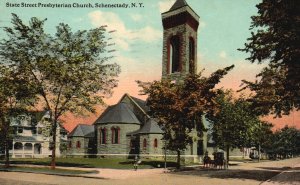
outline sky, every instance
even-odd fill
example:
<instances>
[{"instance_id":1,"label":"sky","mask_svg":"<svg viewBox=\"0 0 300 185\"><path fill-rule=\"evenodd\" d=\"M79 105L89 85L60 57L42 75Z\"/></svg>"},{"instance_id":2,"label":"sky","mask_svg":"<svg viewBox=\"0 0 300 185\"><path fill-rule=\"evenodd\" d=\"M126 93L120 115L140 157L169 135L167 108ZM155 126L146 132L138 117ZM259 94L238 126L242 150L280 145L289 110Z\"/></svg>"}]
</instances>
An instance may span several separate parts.
<instances>
[{"instance_id":1,"label":"sky","mask_svg":"<svg viewBox=\"0 0 300 185\"><path fill-rule=\"evenodd\" d=\"M175 0L96 0L54 0L50 1L40 0L28 0L24 1L16 0L0 0L0 28L6 26L11 26L11 13L16 13L24 22L28 22L31 17L36 17L40 19L47 19L45 26L45 30L51 34L55 34L55 27L61 22L69 24L73 31L90 29L105 25L108 31L112 32L107 35L113 45L106 49L115 51L108 54L112 56L111 62L117 62L121 67L121 72L118 79L119 83L118 87L114 89L114 94L104 101L109 105L117 103L124 94L128 93L133 96L146 100L146 97L139 95L139 89L135 80L148 81L158 80L161 78L162 60L162 39L163 31L161 17L161 13L169 10ZM251 22L251 16L257 14L257 10L255 6L261 0L185 0L200 17L200 23L198 31L197 66L198 71L205 69L204 75L208 75L218 69L234 64L235 68L222 80L218 87L231 88L237 91L241 86L241 79L254 80L257 73L262 69L264 65L251 64L250 62L245 60L249 54L238 51L237 48L242 48L247 39L251 35L249 29ZM70 130L80 123L92 124L103 111L104 107L98 107L97 114L82 118L75 117L70 115L64 118L66 128ZM281 128L286 124L300 128L300 114L294 111L290 116L273 120L271 115L266 119L274 123L276 128ZM64 8L62 7L49 8L41 6L50 2L53 4L59 4L84 5L89 3L94 6L87 8L79 7ZM110 8L96 7L96 3L101 4L118 4L120 5L136 3L136 8L121 8L123 7ZM2 30L0 32L0 38L6 37Z\"/></svg>"}]
</instances>

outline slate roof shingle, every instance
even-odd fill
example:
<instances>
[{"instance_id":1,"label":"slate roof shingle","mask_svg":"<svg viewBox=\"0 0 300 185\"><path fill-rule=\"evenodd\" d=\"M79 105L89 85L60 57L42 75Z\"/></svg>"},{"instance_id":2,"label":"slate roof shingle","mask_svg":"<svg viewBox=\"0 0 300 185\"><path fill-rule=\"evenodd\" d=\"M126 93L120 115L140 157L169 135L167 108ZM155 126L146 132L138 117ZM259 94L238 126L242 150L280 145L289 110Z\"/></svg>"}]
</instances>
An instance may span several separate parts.
<instances>
[{"instance_id":1,"label":"slate roof shingle","mask_svg":"<svg viewBox=\"0 0 300 185\"><path fill-rule=\"evenodd\" d=\"M162 134L164 133L160 127L159 127L157 122L154 119L150 118L139 130L126 134L128 135L145 134Z\"/></svg>"},{"instance_id":2,"label":"slate roof shingle","mask_svg":"<svg viewBox=\"0 0 300 185\"><path fill-rule=\"evenodd\" d=\"M90 125L81 124L77 125L75 129L69 134L69 137L94 137L95 135L95 130L93 125Z\"/></svg>"},{"instance_id":3,"label":"slate roof shingle","mask_svg":"<svg viewBox=\"0 0 300 185\"><path fill-rule=\"evenodd\" d=\"M95 124L108 123L133 123L140 124L140 122L127 104L123 102L118 103L118 104L108 107L102 115L96 120Z\"/></svg>"}]
</instances>

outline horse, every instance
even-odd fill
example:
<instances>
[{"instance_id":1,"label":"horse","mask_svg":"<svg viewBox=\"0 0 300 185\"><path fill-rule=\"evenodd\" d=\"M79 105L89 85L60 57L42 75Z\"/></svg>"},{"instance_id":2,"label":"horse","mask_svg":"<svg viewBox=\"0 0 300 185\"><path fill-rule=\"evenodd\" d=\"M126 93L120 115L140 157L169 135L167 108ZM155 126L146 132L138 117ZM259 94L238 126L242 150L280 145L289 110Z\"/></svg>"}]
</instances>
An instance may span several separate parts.
<instances>
[{"instance_id":1,"label":"horse","mask_svg":"<svg viewBox=\"0 0 300 185\"><path fill-rule=\"evenodd\" d=\"M211 158L208 156L204 156L203 163L204 161L204 168L212 166L211 165Z\"/></svg>"},{"instance_id":2,"label":"horse","mask_svg":"<svg viewBox=\"0 0 300 185\"><path fill-rule=\"evenodd\" d=\"M215 162L214 166L215 164L215 168L220 169L225 169L226 167L226 160L221 158L217 158L215 161Z\"/></svg>"}]
</instances>

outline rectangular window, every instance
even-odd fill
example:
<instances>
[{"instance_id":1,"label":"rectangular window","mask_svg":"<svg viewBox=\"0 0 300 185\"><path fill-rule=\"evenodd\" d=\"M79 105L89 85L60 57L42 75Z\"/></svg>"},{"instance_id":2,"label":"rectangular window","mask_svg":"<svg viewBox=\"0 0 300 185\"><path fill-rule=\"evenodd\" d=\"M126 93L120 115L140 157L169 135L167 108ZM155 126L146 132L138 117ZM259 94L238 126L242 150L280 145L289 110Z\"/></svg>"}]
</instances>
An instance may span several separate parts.
<instances>
[{"instance_id":1,"label":"rectangular window","mask_svg":"<svg viewBox=\"0 0 300 185\"><path fill-rule=\"evenodd\" d=\"M34 126L34 128L32 128L32 134L35 134L33 135L37 134L37 130Z\"/></svg>"},{"instance_id":2,"label":"rectangular window","mask_svg":"<svg viewBox=\"0 0 300 185\"><path fill-rule=\"evenodd\" d=\"M42 128L38 128L38 133L39 135L42 134Z\"/></svg>"},{"instance_id":3,"label":"rectangular window","mask_svg":"<svg viewBox=\"0 0 300 185\"><path fill-rule=\"evenodd\" d=\"M76 148L81 148L81 142L79 141L77 141L76 146Z\"/></svg>"},{"instance_id":4,"label":"rectangular window","mask_svg":"<svg viewBox=\"0 0 300 185\"><path fill-rule=\"evenodd\" d=\"M18 133L23 133L23 127L18 127Z\"/></svg>"}]
</instances>

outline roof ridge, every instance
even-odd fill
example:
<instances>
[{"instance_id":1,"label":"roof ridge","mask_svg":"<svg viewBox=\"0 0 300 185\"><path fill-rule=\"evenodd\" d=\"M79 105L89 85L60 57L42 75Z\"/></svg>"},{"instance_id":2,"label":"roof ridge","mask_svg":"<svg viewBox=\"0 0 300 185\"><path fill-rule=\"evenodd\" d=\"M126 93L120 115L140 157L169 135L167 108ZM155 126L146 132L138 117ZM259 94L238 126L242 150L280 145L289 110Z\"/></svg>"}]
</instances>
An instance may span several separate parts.
<instances>
[{"instance_id":1,"label":"roof ridge","mask_svg":"<svg viewBox=\"0 0 300 185\"><path fill-rule=\"evenodd\" d=\"M147 118L151 118L150 117L145 111L146 110L142 110L144 109L132 98L129 94L128 97L129 97L131 101L133 101L134 104L145 114Z\"/></svg>"},{"instance_id":2,"label":"roof ridge","mask_svg":"<svg viewBox=\"0 0 300 185\"><path fill-rule=\"evenodd\" d=\"M185 0L176 0L174 4L172 6L169 11L175 10L185 6L189 6Z\"/></svg>"}]
</instances>

